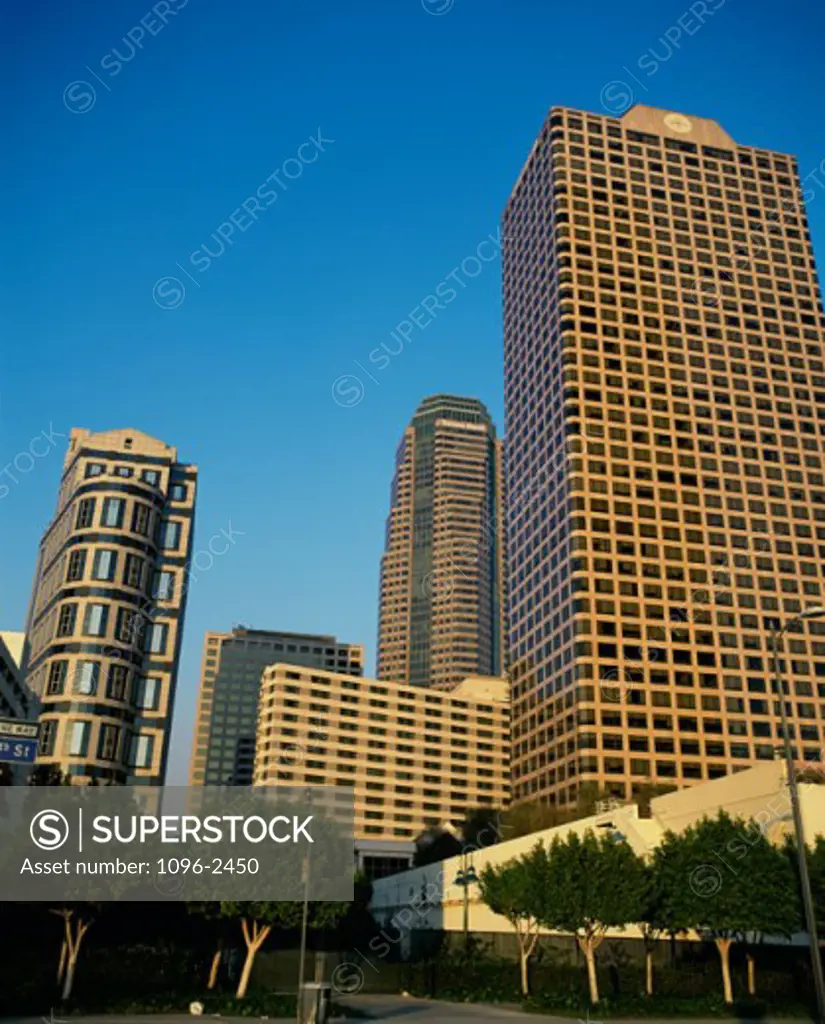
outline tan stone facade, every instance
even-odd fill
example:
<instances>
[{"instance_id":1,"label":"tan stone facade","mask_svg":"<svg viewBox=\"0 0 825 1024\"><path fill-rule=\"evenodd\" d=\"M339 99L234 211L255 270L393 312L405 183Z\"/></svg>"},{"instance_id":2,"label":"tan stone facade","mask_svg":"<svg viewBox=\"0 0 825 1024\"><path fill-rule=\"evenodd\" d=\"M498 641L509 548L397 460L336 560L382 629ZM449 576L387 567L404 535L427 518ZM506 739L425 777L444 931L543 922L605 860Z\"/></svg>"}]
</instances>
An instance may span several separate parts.
<instances>
[{"instance_id":1,"label":"tan stone facade","mask_svg":"<svg viewBox=\"0 0 825 1024\"><path fill-rule=\"evenodd\" d=\"M501 445L485 407L477 400L444 395L428 398L420 405L398 448L381 570L377 674L378 678L449 690L470 674L499 675L504 669L502 470Z\"/></svg>"},{"instance_id":2,"label":"tan stone facade","mask_svg":"<svg viewBox=\"0 0 825 1024\"><path fill-rule=\"evenodd\" d=\"M129 428L95 434L75 428L71 433L55 516L42 538L29 615L25 671L28 683L42 701L40 762L56 764L76 781L98 780L155 785L163 782L184 616L192 542L197 476L196 467L179 463L176 448Z\"/></svg>"},{"instance_id":3,"label":"tan stone facade","mask_svg":"<svg viewBox=\"0 0 825 1024\"><path fill-rule=\"evenodd\" d=\"M714 121L638 106L619 119L561 108L552 109L508 203L503 222L503 248L508 489L533 494L530 505L508 533L510 650L513 680L514 798L570 803L586 782L625 798L647 783L687 786L771 759L780 737L771 686L769 644L772 625L823 602L825 566L825 360L821 298L794 157L738 144ZM789 631L786 643L787 706L800 758L819 761L825 720L825 621L810 621Z\"/></svg>"},{"instance_id":4,"label":"tan stone facade","mask_svg":"<svg viewBox=\"0 0 825 1024\"><path fill-rule=\"evenodd\" d=\"M509 699L506 679L470 678L449 693L279 664L263 671L254 780L256 785L333 785L354 787L356 839L410 841L429 826L461 821L468 810L484 804L499 808L509 801Z\"/></svg>"},{"instance_id":5,"label":"tan stone facade","mask_svg":"<svg viewBox=\"0 0 825 1024\"><path fill-rule=\"evenodd\" d=\"M287 659L293 664L338 671L344 674L361 676L364 664L364 647L359 644L341 643L333 636L258 630L239 627L227 633L206 632L202 659L200 686L190 769L190 785L252 785L256 734L262 670L274 662Z\"/></svg>"}]
</instances>

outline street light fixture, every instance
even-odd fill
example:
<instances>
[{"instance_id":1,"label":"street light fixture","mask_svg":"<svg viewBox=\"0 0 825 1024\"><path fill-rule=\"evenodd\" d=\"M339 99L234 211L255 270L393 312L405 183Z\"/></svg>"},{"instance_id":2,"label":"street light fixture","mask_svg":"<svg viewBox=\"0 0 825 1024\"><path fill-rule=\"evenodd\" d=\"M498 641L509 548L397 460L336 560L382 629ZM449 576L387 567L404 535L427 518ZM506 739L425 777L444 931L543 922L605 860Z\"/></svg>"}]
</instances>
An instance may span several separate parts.
<instances>
[{"instance_id":1,"label":"street light fixture","mask_svg":"<svg viewBox=\"0 0 825 1024\"><path fill-rule=\"evenodd\" d=\"M825 618L825 606L819 606L802 612L781 625L772 628L773 678L774 690L779 702L783 747L792 809L800 882L809 941L819 1022L825 1022L825 982L819 948L815 913L807 864L806 847L796 775L794 756L786 710L784 689L782 685L779 647L784 635L789 628L809 619Z\"/></svg>"},{"instance_id":2,"label":"street light fixture","mask_svg":"<svg viewBox=\"0 0 825 1024\"><path fill-rule=\"evenodd\" d=\"M465 947L469 946L469 887L479 881L478 876L472 863L468 863L468 853L463 849L461 854L462 860L461 867L453 883L463 888L463 930Z\"/></svg>"}]
</instances>

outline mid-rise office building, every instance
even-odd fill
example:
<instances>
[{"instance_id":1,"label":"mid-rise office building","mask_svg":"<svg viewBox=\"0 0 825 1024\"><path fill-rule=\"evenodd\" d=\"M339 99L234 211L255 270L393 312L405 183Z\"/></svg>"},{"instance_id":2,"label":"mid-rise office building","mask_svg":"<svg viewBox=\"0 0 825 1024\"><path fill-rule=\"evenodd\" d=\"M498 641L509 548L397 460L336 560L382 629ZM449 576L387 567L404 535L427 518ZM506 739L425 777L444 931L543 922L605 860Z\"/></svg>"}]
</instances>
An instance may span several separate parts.
<instances>
[{"instance_id":1,"label":"mid-rise office building","mask_svg":"<svg viewBox=\"0 0 825 1024\"><path fill-rule=\"evenodd\" d=\"M509 801L509 689L506 679L481 677L467 679L449 693L276 663L263 671L254 779L255 785L318 786L348 786L354 789L356 839L407 844L429 827L463 820L468 810L484 805L500 808Z\"/></svg>"},{"instance_id":2,"label":"mid-rise office building","mask_svg":"<svg viewBox=\"0 0 825 1024\"><path fill-rule=\"evenodd\" d=\"M25 684L21 670L25 638L24 632L0 631L0 717L30 719L36 707L34 696Z\"/></svg>"},{"instance_id":3,"label":"mid-rise office building","mask_svg":"<svg viewBox=\"0 0 825 1024\"><path fill-rule=\"evenodd\" d=\"M585 782L627 798L642 784L690 785L772 759L780 734L770 666L771 629L825 598L825 359L822 305L796 161L789 155L740 144L715 121L639 106L616 118L561 108L552 109L509 198L503 221L505 376L508 491L536 485L538 496L508 530L510 649L513 680L514 797L570 803ZM825 719L825 621L812 620L789 629L782 665L796 751L803 760L820 760Z\"/></svg>"},{"instance_id":4,"label":"mid-rise office building","mask_svg":"<svg viewBox=\"0 0 825 1024\"><path fill-rule=\"evenodd\" d=\"M175 448L135 430L122 429L99 433L73 428L64 464L56 512L41 541L27 628L26 679L39 698L41 729L38 761L56 765L74 781L98 780L147 785L163 784L185 610L193 532L197 468L180 462Z\"/></svg>"},{"instance_id":5,"label":"mid-rise office building","mask_svg":"<svg viewBox=\"0 0 825 1024\"><path fill-rule=\"evenodd\" d=\"M291 664L341 672L347 675L362 675L364 662L363 645L343 643L331 636L257 630L238 627L228 633L207 632L203 652L199 697L190 770L190 785L251 785L253 776L258 708L262 672L267 666L285 660Z\"/></svg>"},{"instance_id":6,"label":"mid-rise office building","mask_svg":"<svg viewBox=\"0 0 825 1024\"><path fill-rule=\"evenodd\" d=\"M479 400L439 394L422 401L398 447L381 569L377 675L382 679L448 690L470 675L498 675L504 672L502 447L486 407Z\"/></svg>"}]
</instances>

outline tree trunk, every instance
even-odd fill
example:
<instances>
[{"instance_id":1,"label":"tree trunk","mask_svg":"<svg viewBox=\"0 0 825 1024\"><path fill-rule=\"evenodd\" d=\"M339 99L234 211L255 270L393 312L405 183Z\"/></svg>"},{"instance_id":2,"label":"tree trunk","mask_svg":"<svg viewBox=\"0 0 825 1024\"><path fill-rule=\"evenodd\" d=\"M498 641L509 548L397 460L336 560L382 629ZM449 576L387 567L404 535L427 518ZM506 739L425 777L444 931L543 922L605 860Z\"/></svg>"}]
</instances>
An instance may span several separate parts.
<instances>
[{"instance_id":1,"label":"tree trunk","mask_svg":"<svg viewBox=\"0 0 825 1024\"><path fill-rule=\"evenodd\" d=\"M594 937L590 936L578 939L579 946L584 954L586 962L591 1003L595 1005L599 1002L599 996L598 983L595 958L595 949L598 944Z\"/></svg>"},{"instance_id":2,"label":"tree trunk","mask_svg":"<svg viewBox=\"0 0 825 1024\"><path fill-rule=\"evenodd\" d=\"M646 993L648 997L653 997L653 982L654 978L653 969L653 952L651 948L645 950L645 981Z\"/></svg>"},{"instance_id":3,"label":"tree trunk","mask_svg":"<svg viewBox=\"0 0 825 1024\"><path fill-rule=\"evenodd\" d=\"M61 984L62 982L66 964L67 948L66 940L64 939L61 944L60 956L57 974L57 983Z\"/></svg>"},{"instance_id":4,"label":"tree trunk","mask_svg":"<svg viewBox=\"0 0 825 1024\"><path fill-rule=\"evenodd\" d=\"M756 981L755 970L755 958L753 953L749 952L746 953L747 963L747 982L749 995L754 996L756 995L755 981Z\"/></svg>"},{"instance_id":5,"label":"tree trunk","mask_svg":"<svg viewBox=\"0 0 825 1024\"><path fill-rule=\"evenodd\" d=\"M729 958L732 940L729 938L720 938L715 940L720 957L721 963L723 981L724 999L726 1004L731 1004L733 1000Z\"/></svg>"},{"instance_id":6,"label":"tree trunk","mask_svg":"<svg viewBox=\"0 0 825 1024\"><path fill-rule=\"evenodd\" d=\"M528 970L529 960L529 953L524 948L520 952L521 983L522 993L525 997L529 996L529 974Z\"/></svg>"},{"instance_id":7,"label":"tree trunk","mask_svg":"<svg viewBox=\"0 0 825 1024\"><path fill-rule=\"evenodd\" d=\"M240 999L245 997L255 956L271 930L271 925L260 924L256 921L252 921L252 931L250 932L247 920L242 918L243 933L247 946L247 954L235 996Z\"/></svg>"},{"instance_id":8,"label":"tree trunk","mask_svg":"<svg viewBox=\"0 0 825 1024\"><path fill-rule=\"evenodd\" d=\"M219 948L214 954L212 960L208 980L207 989L212 991L215 987L222 956L221 950Z\"/></svg>"},{"instance_id":9,"label":"tree trunk","mask_svg":"<svg viewBox=\"0 0 825 1024\"><path fill-rule=\"evenodd\" d=\"M64 1002L69 999L72 990L77 958L76 954L69 953L66 966L65 975L61 996L61 1000Z\"/></svg>"}]
</instances>

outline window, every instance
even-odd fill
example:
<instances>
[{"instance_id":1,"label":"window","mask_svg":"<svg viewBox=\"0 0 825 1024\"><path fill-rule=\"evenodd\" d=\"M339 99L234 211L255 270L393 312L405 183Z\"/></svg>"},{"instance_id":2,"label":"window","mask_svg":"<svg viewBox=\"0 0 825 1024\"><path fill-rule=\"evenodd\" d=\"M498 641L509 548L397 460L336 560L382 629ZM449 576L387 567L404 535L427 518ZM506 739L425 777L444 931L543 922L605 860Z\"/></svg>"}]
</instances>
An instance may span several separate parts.
<instances>
[{"instance_id":1,"label":"window","mask_svg":"<svg viewBox=\"0 0 825 1024\"><path fill-rule=\"evenodd\" d=\"M174 596L174 591L175 573L167 571L156 572L153 584L153 596L156 600L169 601L173 600Z\"/></svg>"},{"instance_id":2,"label":"window","mask_svg":"<svg viewBox=\"0 0 825 1024\"><path fill-rule=\"evenodd\" d=\"M86 553L86 549L78 549L71 552L68 562L66 577L66 581L76 581L82 579L85 569Z\"/></svg>"},{"instance_id":3,"label":"window","mask_svg":"<svg viewBox=\"0 0 825 1024\"><path fill-rule=\"evenodd\" d=\"M105 636L108 618L108 606L103 604L93 603L86 606L84 617L83 631L85 635L99 637Z\"/></svg>"},{"instance_id":4,"label":"window","mask_svg":"<svg viewBox=\"0 0 825 1024\"><path fill-rule=\"evenodd\" d=\"M145 677L136 679L134 701L137 708L144 710L158 710L161 688L161 680L153 677Z\"/></svg>"},{"instance_id":5,"label":"window","mask_svg":"<svg viewBox=\"0 0 825 1024\"><path fill-rule=\"evenodd\" d=\"M66 677L68 664L66 660L53 661L49 666L46 691L47 695L58 695L64 692L65 681Z\"/></svg>"},{"instance_id":6,"label":"window","mask_svg":"<svg viewBox=\"0 0 825 1024\"><path fill-rule=\"evenodd\" d=\"M75 667L74 682L74 693L92 697L96 692L98 683L100 663L96 661L90 661L85 660L78 661Z\"/></svg>"},{"instance_id":7,"label":"window","mask_svg":"<svg viewBox=\"0 0 825 1024\"><path fill-rule=\"evenodd\" d=\"M105 498L103 504L100 523L103 526L118 528L122 527L125 504L124 500L120 498Z\"/></svg>"},{"instance_id":8,"label":"window","mask_svg":"<svg viewBox=\"0 0 825 1024\"><path fill-rule=\"evenodd\" d=\"M150 527L151 517L151 510L149 506L142 503L136 503L133 510L131 531L140 534L144 536L148 536Z\"/></svg>"},{"instance_id":9,"label":"window","mask_svg":"<svg viewBox=\"0 0 825 1024\"><path fill-rule=\"evenodd\" d=\"M118 751L120 743L121 728L111 723L105 723L100 727L97 756L99 760L114 761L118 760Z\"/></svg>"},{"instance_id":10,"label":"window","mask_svg":"<svg viewBox=\"0 0 825 1024\"><path fill-rule=\"evenodd\" d=\"M132 468L125 466L117 466L114 471L115 475L122 478L128 478L132 477L133 473Z\"/></svg>"},{"instance_id":11,"label":"window","mask_svg":"<svg viewBox=\"0 0 825 1024\"><path fill-rule=\"evenodd\" d=\"M187 489L186 485L179 483L172 483L170 490L170 499L173 501L186 501L187 497Z\"/></svg>"},{"instance_id":12,"label":"window","mask_svg":"<svg viewBox=\"0 0 825 1024\"><path fill-rule=\"evenodd\" d=\"M91 729L91 723L88 721L75 721L70 724L66 734L66 752L68 755L85 757L87 753Z\"/></svg>"},{"instance_id":13,"label":"window","mask_svg":"<svg viewBox=\"0 0 825 1024\"><path fill-rule=\"evenodd\" d=\"M140 613L128 608L118 608L115 632L115 638L122 643L132 644L139 640L144 627L144 620Z\"/></svg>"},{"instance_id":14,"label":"window","mask_svg":"<svg viewBox=\"0 0 825 1024\"><path fill-rule=\"evenodd\" d=\"M116 552L108 549L100 549L95 552L93 563L92 578L96 580L112 581L115 575L117 560L117 556Z\"/></svg>"},{"instance_id":15,"label":"window","mask_svg":"<svg viewBox=\"0 0 825 1024\"><path fill-rule=\"evenodd\" d=\"M85 473L86 478L96 477L102 475L104 472L105 466L99 463L87 463Z\"/></svg>"},{"instance_id":16,"label":"window","mask_svg":"<svg viewBox=\"0 0 825 1024\"><path fill-rule=\"evenodd\" d=\"M160 484L160 475L159 471L146 469L141 472L141 480L151 486L156 487Z\"/></svg>"},{"instance_id":17,"label":"window","mask_svg":"<svg viewBox=\"0 0 825 1024\"><path fill-rule=\"evenodd\" d=\"M77 604L65 604L61 606L58 617L57 632L57 637L62 637L71 636L74 632L77 608Z\"/></svg>"},{"instance_id":18,"label":"window","mask_svg":"<svg viewBox=\"0 0 825 1024\"><path fill-rule=\"evenodd\" d=\"M176 550L179 548L181 532L181 523L173 521L163 521L161 529L161 534L160 543L162 548L166 550Z\"/></svg>"},{"instance_id":19,"label":"window","mask_svg":"<svg viewBox=\"0 0 825 1024\"><path fill-rule=\"evenodd\" d=\"M160 623L151 623L147 629L145 641L145 650L151 653L161 654L165 654L166 650L168 633L168 625Z\"/></svg>"},{"instance_id":20,"label":"window","mask_svg":"<svg viewBox=\"0 0 825 1024\"><path fill-rule=\"evenodd\" d=\"M129 762L131 766L141 768L151 767L154 747L154 736L143 734L134 734L131 740Z\"/></svg>"},{"instance_id":21,"label":"window","mask_svg":"<svg viewBox=\"0 0 825 1024\"><path fill-rule=\"evenodd\" d=\"M123 579L125 585L138 589L142 589L143 585L144 569L144 560L137 555L129 553L126 557Z\"/></svg>"},{"instance_id":22,"label":"window","mask_svg":"<svg viewBox=\"0 0 825 1024\"><path fill-rule=\"evenodd\" d=\"M54 753L57 728L57 720L53 719L41 720L39 735L38 756L52 756Z\"/></svg>"},{"instance_id":23,"label":"window","mask_svg":"<svg viewBox=\"0 0 825 1024\"><path fill-rule=\"evenodd\" d=\"M114 700L124 700L126 696L129 674L128 670L125 666L117 664L111 664L109 671L106 692L107 698Z\"/></svg>"},{"instance_id":24,"label":"window","mask_svg":"<svg viewBox=\"0 0 825 1024\"><path fill-rule=\"evenodd\" d=\"M75 528L80 529L92 527L95 509L95 498L85 498L79 502L76 517Z\"/></svg>"}]
</instances>

